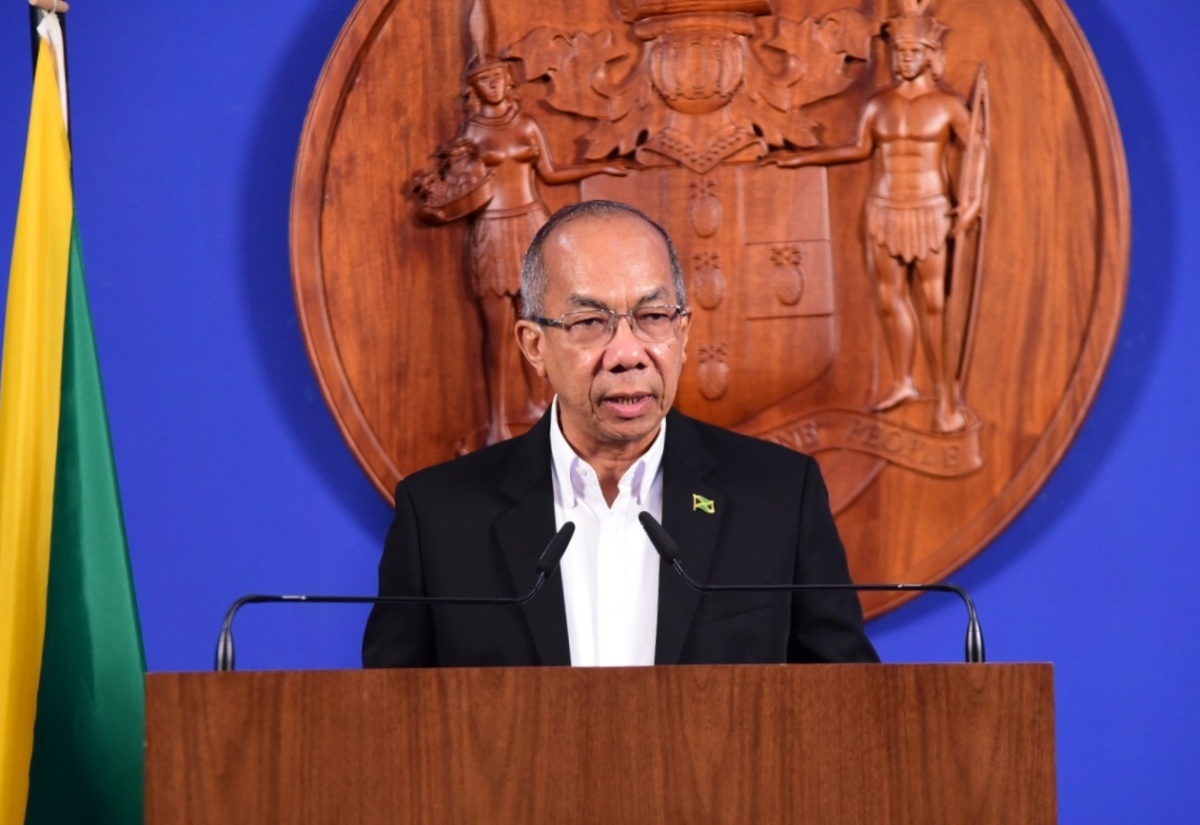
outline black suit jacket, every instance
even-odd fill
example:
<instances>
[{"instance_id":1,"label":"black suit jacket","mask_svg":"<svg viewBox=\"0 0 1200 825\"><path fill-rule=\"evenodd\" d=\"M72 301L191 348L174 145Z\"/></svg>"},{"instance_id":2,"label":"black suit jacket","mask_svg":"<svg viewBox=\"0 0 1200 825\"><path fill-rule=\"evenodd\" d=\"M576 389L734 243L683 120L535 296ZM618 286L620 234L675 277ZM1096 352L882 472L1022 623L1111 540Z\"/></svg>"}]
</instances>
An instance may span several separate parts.
<instances>
[{"instance_id":1,"label":"black suit jacket","mask_svg":"<svg viewBox=\"0 0 1200 825\"><path fill-rule=\"evenodd\" d=\"M663 527L677 540L686 569L698 580L715 584L849 581L846 559L829 507L826 489L815 460L782 447L669 413L663 459ZM534 580L536 561L555 530L548 413L528 434L414 474L397 485L395 514L379 569L380 595L514 596L526 592ZM783 594L700 594L689 588L671 568L660 571L656 664L879 661L864 632L861 607L854 592ZM554 575L532 601L521 607L376 605L368 620L362 646L366 667L571 664L561 577ZM693 507L694 493L714 501L712 514Z\"/></svg>"}]
</instances>

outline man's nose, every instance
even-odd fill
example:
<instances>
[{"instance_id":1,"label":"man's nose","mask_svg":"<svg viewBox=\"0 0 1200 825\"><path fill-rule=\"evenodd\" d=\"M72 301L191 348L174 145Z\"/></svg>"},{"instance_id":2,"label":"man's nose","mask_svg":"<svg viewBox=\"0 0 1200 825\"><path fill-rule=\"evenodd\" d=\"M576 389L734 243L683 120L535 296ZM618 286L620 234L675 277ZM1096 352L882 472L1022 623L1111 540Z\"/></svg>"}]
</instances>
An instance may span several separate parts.
<instances>
[{"instance_id":1,"label":"man's nose","mask_svg":"<svg viewBox=\"0 0 1200 825\"><path fill-rule=\"evenodd\" d=\"M628 315L623 315L616 318L616 328L612 338L605 350L604 365L611 370L636 368L646 365L645 343L634 333L634 323L632 317Z\"/></svg>"}]
</instances>

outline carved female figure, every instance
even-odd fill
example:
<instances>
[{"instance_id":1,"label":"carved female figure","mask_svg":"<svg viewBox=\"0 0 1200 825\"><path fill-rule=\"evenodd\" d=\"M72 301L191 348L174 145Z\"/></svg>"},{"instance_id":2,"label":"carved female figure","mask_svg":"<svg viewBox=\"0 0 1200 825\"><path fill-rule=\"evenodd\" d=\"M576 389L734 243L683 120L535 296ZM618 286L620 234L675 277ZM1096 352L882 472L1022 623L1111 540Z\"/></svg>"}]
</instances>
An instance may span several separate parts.
<instances>
[{"instance_id":1,"label":"carved female figure","mask_svg":"<svg viewBox=\"0 0 1200 825\"><path fill-rule=\"evenodd\" d=\"M520 271L524 251L550 215L537 191L536 180L552 185L575 182L596 174L625 175L631 167L625 163L563 167L554 164L545 135L536 121L521 110L515 92L515 84L508 65L497 58L473 58L467 66L464 91L468 110L456 143L468 143L486 170L492 198L468 216L469 224L465 244L466 271L475 297L484 333L483 353L489 412L486 444L493 444L511 437L506 406L508 377L520 361L527 392L527 404L522 417L534 421L545 410L545 401L540 398L538 379L517 352L513 330L520 311Z\"/></svg>"}]
</instances>

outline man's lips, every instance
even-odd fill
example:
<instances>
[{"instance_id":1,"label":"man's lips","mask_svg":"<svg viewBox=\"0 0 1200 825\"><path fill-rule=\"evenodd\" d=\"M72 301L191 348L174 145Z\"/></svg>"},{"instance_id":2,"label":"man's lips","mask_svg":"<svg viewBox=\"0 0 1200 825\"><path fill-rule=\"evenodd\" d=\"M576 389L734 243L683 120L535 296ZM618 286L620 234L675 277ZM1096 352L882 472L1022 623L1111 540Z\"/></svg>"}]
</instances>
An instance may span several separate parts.
<instances>
[{"instance_id":1,"label":"man's lips","mask_svg":"<svg viewBox=\"0 0 1200 825\"><path fill-rule=\"evenodd\" d=\"M620 417L629 418L640 416L649 410L655 401L652 393L623 393L606 396L603 400L603 406Z\"/></svg>"}]
</instances>

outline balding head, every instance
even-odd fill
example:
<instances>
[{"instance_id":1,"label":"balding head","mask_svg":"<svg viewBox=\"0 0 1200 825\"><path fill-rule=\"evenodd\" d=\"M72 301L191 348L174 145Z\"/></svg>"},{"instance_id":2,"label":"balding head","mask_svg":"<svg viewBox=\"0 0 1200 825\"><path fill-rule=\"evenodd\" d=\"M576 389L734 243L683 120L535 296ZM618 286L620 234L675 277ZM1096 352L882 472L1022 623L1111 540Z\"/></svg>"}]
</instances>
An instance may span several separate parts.
<instances>
[{"instance_id":1,"label":"balding head","mask_svg":"<svg viewBox=\"0 0 1200 825\"><path fill-rule=\"evenodd\" d=\"M587 200L565 207L557 212L536 234L524 258L522 270L521 291L523 302L523 318L531 319L543 316L545 309L545 296L550 276L546 262L545 251L547 241L564 227L577 221L621 217L634 217L646 223L660 236L667 250L670 261L671 275L676 294L674 302L684 308L688 305L681 264L675 247L668 234L662 227L643 212L627 204L608 200Z\"/></svg>"}]
</instances>

